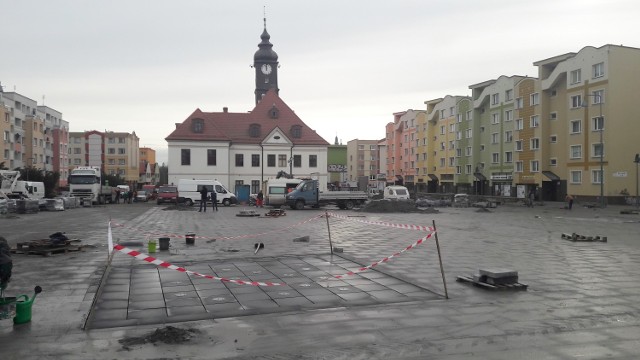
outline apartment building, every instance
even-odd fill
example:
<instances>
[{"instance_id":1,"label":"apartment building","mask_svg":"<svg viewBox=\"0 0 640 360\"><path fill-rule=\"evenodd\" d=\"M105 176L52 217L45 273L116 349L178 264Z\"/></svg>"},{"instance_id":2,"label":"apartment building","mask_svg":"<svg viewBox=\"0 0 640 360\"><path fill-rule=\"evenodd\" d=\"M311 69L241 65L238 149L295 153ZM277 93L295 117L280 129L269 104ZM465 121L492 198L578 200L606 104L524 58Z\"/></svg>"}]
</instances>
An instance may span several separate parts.
<instances>
[{"instance_id":1,"label":"apartment building","mask_svg":"<svg viewBox=\"0 0 640 360\"><path fill-rule=\"evenodd\" d=\"M411 188L415 187L418 162L416 140L418 136L417 126L420 121L420 117L425 117L424 110L417 110L409 109L405 111L394 113L394 121L387 124L385 129L386 137L386 168L387 166L386 181L389 183L401 184Z\"/></svg>"},{"instance_id":2,"label":"apartment building","mask_svg":"<svg viewBox=\"0 0 640 360\"><path fill-rule=\"evenodd\" d=\"M146 147L140 147L139 150L139 184L155 184L159 182L159 176L158 167L156 161L156 150Z\"/></svg>"},{"instance_id":3,"label":"apartment building","mask_svg":"<svg viewBox=\"0 0 640 360\"><path fill-rule=\"evenodd\" d=\"M60 175L59 182L59 186L64 186L68 185L69 167L69 123L58 117L52 120L52 126L51 135L53 139L52 146L52 163L54 171L57 171Z\"/></svg>"},{"instance_id":4,"label":"apartment building","mask_svg":"<svg viewBox=\"0 0 640 360\"><path fill-rule=\"evenodd\" d=\"M41 170L45 170L46 159L45 154L45 131L44 120L39 116L27 116L23 124L25 133L24 137L26 146L24 146L23 156L25 167L32 167Z\"/></svg>"},{"instance_id":5,"label":"apartment building","mask_svg":"<svg viewBox=\"0 0 640 360\"><path fill-rule=\"evenodd\" d=\"M37 106L36 101L15 92L0 92L1 100L9 114L9 124L8 143L5 144L5 149L8 145L9 150L5 161L5 166L10 169L21 168L28 166L32 166L37 167L37 163L27 155L27 150L32 147L32 140L26 136L25 123L28 119L36 118Z\"/></svg>"},{"instance_id":6,"label":"apartment building","mask_svg":"<svg viewBox=\"0 0 640 360\"><path fill-rule=\"evenodd\" d=\"M566 193L597 201L602 194L607 201L621 201L625 193L632 193L636 186L634 157L640 150L639 136L640 132L640 109L637 105L637 99L640 92L640 49L614 45L605 45L598 48L588 46L575 53L569 53L534 62L538 68L542 111L554 119L550 128L549 139L555 141L550 148L549 181L561 182L556 198L564 195L562 183L566 181Z\"/></svg>"},{"instance_id":7,"label":"apartment building","mask_svg":"<svg viewBox=\"0 0 640 360\"><path fill-rule=\"evenodd\" d=\"M370 181L375 181L379 172L379 160L380 162L378 147L379 140L365 140L355 139L347 142L347 173L348 181L357 181L363 177L366 177Z\"/></svg>"},{"instance_id":8,"label":"apartment building","mask_svg":"<svg viewBox=\"0 0 640 360\"><path fill-rule=\"evenodd\" d=\"M135 133L116 132L110 131L102 132L94 130L93 131L77 132L69 132L69 164L70 170L78 166L98 166L108 175L118 175L131 185L135 185L139 180L139 139Z\"/></svg>"},{"instance_id":9,"label":"apartment building","mask_svg":"<svg viewBox=\"0 0 640 360\"><path fill-rule=\"evenodd\" d=\"M11 128L11 124L10 109L3 103L2 98L2 93L0 90L0 133L2 133L2 140L0 143L0 163L2 163L4 167L9 168L10 164L10 157L13 151L13 146Z\"/></svg>"}]
</instances>

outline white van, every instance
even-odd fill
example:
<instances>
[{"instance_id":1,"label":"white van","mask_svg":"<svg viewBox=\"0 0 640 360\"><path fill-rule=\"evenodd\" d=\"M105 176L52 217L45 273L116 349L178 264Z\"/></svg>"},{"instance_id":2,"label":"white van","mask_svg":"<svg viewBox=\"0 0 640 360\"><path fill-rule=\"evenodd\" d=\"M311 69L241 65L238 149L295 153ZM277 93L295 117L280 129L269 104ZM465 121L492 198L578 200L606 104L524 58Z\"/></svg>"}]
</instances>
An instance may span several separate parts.
<instances>
[{"instance_id":1,"label":"white van","mask_svg":"<svg viewBox=\"0 0 640 360\"><path fill-rule=\"evenodd\" d=\"M199 203L201 199L200 191L203 186L206 187L210 196L211 192L215 191L217 195L217 203L227 206L238 203L236 196L225 188L219 181L206 179L179 179L178 184L178 191L180 198L184 198L184 202L189 206L190 206L197 202Z\"/></svg>"},{"instance_id":2,"label":"white van","mask_svg":"<svg viewBox=\"0 0 640 360\"><path fill-rule=\"evenodd\" d=\"M16 186L13 192L15 193L19 193L23 196L32 199L43 199L45 195L45 188L43 182L23 181L20 180L16 182Z\"/></svg>"},{"instance_id":3,"label":"white van","mask_svg":"<svg viewBox=\"0 0 640 360\"><path fill-rule=\"evenodd\" d=\"M409 200L410 198L408 189L406 187L397 185L391 185L393 186L389 186L385 187L384 192L384 199L395 200Z\"/></svg>"},{"instance_id":4,"label":"white van","mask_svg":"<svg viewBox=\"0 0 640 360\"><path fill-rule=\"evenodd\" d=\"M284 179L269 179L265 181L263 185L264 205L270 206L279 207L285 204L286 200L286 195L299 184L303 180L299 179Z\"/></svg>"}]
</instances>

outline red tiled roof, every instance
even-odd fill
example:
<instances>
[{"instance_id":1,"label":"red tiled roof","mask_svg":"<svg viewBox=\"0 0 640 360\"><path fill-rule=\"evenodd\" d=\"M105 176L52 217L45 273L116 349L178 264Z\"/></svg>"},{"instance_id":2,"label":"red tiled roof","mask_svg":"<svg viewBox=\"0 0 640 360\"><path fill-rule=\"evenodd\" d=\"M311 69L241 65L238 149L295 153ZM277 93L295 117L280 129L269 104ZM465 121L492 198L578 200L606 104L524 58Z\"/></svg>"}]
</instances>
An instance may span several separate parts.
<instances>
[{"instance_id":1,"label":"red tiled roof","mask_svg":"<svg viewBox=\"0 0 640 360\"><path fill-rule=\"evenodd\" d=\"M203 112L198 108L170 134L165 140L170 141L184 140L189 141L227 141L244 144L258 144L277 127L296 145L329 145L329 143L303 122L273 90L269 90L258 105L250 113L208 112ZM199 134L193 131L192 124L194 119L202 119L204 123L203 131ZM260 137L250 137L250 128L251 124L260 124ZM291 128L296 125L301 127L301 134L300 138L294 138L291 133ZM277 118L270 118L269 113L275 107L279 112Z\"/></svg>"}]
</instances>

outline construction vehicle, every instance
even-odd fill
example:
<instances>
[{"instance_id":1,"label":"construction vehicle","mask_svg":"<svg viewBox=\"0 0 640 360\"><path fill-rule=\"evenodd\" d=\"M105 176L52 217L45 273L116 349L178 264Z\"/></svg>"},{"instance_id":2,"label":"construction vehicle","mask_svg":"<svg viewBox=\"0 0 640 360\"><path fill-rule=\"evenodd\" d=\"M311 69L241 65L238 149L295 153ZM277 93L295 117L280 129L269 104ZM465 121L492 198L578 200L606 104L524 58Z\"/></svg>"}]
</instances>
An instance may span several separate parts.
<instances>
[{"instance_id":1,"label":"construction vehicle","mask_svg":"<svg viewBox=\"0 0 640 360\"><path fill-rule=\"evenodd\" d=\"M102 178L100 168L92 166L86 166L84 167L77 167L71 170L69 177L70 196L80 198L84 206L88 200L92 204L98 204L113 203L114 191L113 187L102 184Z\"/></svg>"},{"instance_id":2,"label":"construction vehicle","mask_svg":"<svg viewBox=\"0 0 640 360\"><path fill-rule=\"evenodd\" d=\"M307 206L318 207L325 204L335 204L341 209L351 209L358 205L365 203L368 198L367 192L363 191L320 191L318 180L312 179L307 179L299 183L297 187L286 196L286 204L292 209L300 210Z\"/></svg>"},{"instance_id":3,"label":"construction vehicle","mask_svg":"<svg viewBox=\"0 0 640 360\"><path fill-rule=\"evenodd\" d=\"M26 198L39 200L44 198L45 191L44 182L26 181L19 180L20 176L20 171L0 170L0 179L1 183L0 188L0 198L8 198L17 199Z\"/></svg>"}]
</instances>

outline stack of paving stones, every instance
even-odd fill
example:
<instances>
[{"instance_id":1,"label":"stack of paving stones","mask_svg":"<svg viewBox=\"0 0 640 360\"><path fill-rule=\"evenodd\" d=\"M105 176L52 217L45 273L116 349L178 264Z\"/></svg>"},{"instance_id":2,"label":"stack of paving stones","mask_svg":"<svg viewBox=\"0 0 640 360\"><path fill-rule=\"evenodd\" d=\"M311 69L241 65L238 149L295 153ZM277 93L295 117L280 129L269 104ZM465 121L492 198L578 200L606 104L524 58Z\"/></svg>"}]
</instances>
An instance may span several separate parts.
<instances>
[{"instance_id":1,"label":"stack of paving stones","mask_svg":"<svg viewBox=\"0 0 640 360\"><path fill-rule=\"evenodd\" d=\"M65 209L69 209L78 207L78 198L72 197L63 197L62 199L64 206Z\"/></svg>"},{"instance_id":2,"label":"stack of paving stones","mask_svg":"<svg viewBox=\"0 0 640 360\"><path fill-rule=\"evenodd\" d=\"M575 242L579 241L584 242L607 242L608 240L606 236L587 236L574 233L570 234L565 233L561 234L561 239L569 240Z\"/></svg>"},{"instance_id":3,"label":"stack of paving stones","mask_svg":"<svg viewBox=\"0 0 640 360\"><path fill-rule=\"evenodd\" d=\"M480 269L479 272L471 277L458 276L457 281L462 282L467 282L486 289L495 290L526 290L527 286L518 282L519 279L517 271L501 269Z\"/></svg>"},{"instance_id":4,"label":"stack of paving stones","mask_svg":"<svg viewBox=\"0 0 640 360\"><path fill-rule=\"evenodd\" d=\"M45 209L48 211L62 211L65 209L63 200L61 199L45 199Z\"/></svg>"},{"instance_id":5,"label":"stack of paving stones","mask_svg":"<svg viewBox=\"0 0 640 360\"><path fill-rule=\"evenodd\" d=\"M16 200L16 212L20 214L35 213L39 212L39 201L35 199L19 199L21 200Z\"/></svg>"}]
</instances>

